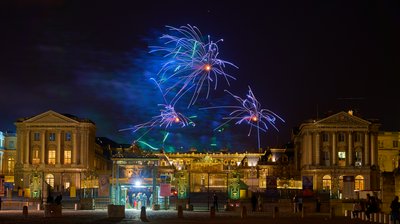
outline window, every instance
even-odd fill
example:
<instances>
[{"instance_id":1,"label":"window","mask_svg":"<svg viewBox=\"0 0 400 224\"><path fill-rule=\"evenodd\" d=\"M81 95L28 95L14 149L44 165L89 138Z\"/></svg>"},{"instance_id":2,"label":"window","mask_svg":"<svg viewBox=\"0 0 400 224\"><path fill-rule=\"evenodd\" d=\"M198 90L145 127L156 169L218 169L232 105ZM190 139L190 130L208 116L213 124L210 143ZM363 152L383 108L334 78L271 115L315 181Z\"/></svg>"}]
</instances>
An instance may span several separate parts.
<instances>
[{"instance_id":1,"label":"window","mask_svg":"<svg viewBox=\"0 0 400 224\"><path fill-rule=\"evenodd\" d=\"M71 141L71 133L70 132L66 132L65 135L65 141Z\"/></svg>"},{"instance_id":2,"label":"window","mask_svg":"<svg viewBox=\"0 0 400 224\"><path fill-rule=\"evenodd\" d=\"M398 148L398 140L394 140L393 143L393 148Z\"/></svg>"},{"instance_id":3,"label":"window","mask_svg":"<svg viewBox=\"0 0 400 224\"><path fill-rule=\"evenodd\" d=\"M65 151L64 152L64 164L71 164L71 150L67 150Z\"/></svg>"},{"instance_id":4,"label":"window","mask_svg":"<svg viewBox=\"0 0 400 224\"><path fill-rule=\"evenodd\" d=\"M362 165L362 152L360 151L356 151L355 154L355 166L361 167Z\"/></svg>"},{"instance_id":5,"label":"window","mask_svg":"<svg viewBox=\"0 0 400 224\"><path fill-rule=\"evenodd\" d=\"M48 164L53 164L54 166L55 162L56 156L56 151L54 150L49 150L48 153Z\"/></svg>"},{"instance_id":6,"label":"window","mask_svg":"<svg viewBox=\"0 0 400 224\"><path fill-rule=\"evenodd\" d=\"M322 183L323 187L323 190L329 191L331 188L331 177L330 175L326 175L324 176L323 177Z\"/></svg>"},{"instance_id":7,"label":"window","mask_svg":"<svg viewBox=\"0 0 400 224\"><path fill-rule=\"evenodd\" d=\"M359 132L355 133L354 137L354 141L357 142L361 142L361 133L357 133Z\"/></svg>"},{"instance_id":8,"label":"window","mask_svg":"<svg viewBox=\"0 0 400 224\"><path fill-rule=\"evenodd\" d=\"M15 142L13 141L9 141L8 145L9 143L9 147L7 148L11 149L14 149L15 147Z\"/></svg>"},{"instance_id":9,"label":"window","mask_svg":"<svg viewBox=\"0 0 400 224\"><path fill-rule=\"evenodd\" d=\"M36 132L34 134L34 141L40 141L40 133Z\"/></svg>"},{"instance_id":10,"label":"window","mask_svg":"<svg viewBox=\"0 0 400 224\"><path fill-rule=\"evenodd\" d=\"M324 142L328 142L329 140L329 134L327 133L323 133L322 137L322 141Z\"/></svg>"},{"instance_id":11,"label":"window","mask_svg":"<svg viewBox=\"0 0 400 224\"><path fill-rule=\"evenodd\" d=\"M32 164L39 164L40 162L39 154L39 150L35 149L34 151L33 149L33 155Z\"/></svg>"},{"instance_id":12,"label":"window","mask_svg":"<svg viewBox=\"0 0 400 224\"><path fill-rule=\"evenodd\" d=\"M8 158L7 164L8 172L8 173L12 173L14 172L14 168L15 162L14 158Z\"/></svg>"},{"instance_id":13,"label":"window","mask_svg":"<svg viewBox=\"0 0 400 224\"><path fill-rule=\"evenodd\" d=\"M339 133L338 136L338 141L340 142L344 142L345 140L345 134L343 133Z\"/></svg>"},{"instance_id":14,"label":"window","mask_svg":"<svg viewBox=\"0 0 400 224\"><path fill-rule=\"evenodd\" d=\"M50 174L47 174L45 178L46 183L49 184L53 189L54 187L54 175Z\"/></svg>"},{"instance_id":15,"label":"window","mask_svg":"<svg viewBox=\"0 0 400 224\"><path fill-rule=\"evenodd\" d=\"M364 190L364 177L360 175L359 175L355 177L355 190Z\"/></svg>"},{"instance_id":16,"label":"window","mask_svg":"<svg viewBox=\"0 0 400 224\"><path fill-rule=\"evenodd\" d=\"M49 133L49 141L55 141L56 136L55 133Z\"/></svg>"},{"instance_id":17,"label":"window","mask_svg":"<svg viewBox=\"0 0 400 224\"><path fill-rule=\"evenodd\" d=\"M338 165L341 166L345 166L346 164L346 152L340 151L338 153Z\"/></svg>"}]
</instances>

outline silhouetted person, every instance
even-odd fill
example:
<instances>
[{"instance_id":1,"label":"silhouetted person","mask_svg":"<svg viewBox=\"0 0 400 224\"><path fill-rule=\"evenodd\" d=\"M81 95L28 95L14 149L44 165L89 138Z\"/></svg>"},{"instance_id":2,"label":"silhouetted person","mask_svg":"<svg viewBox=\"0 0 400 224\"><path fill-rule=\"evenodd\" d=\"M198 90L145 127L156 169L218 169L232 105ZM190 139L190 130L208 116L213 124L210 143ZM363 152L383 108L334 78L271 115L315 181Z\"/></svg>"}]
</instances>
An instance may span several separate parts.
<instances>
[{"instance_id":1,"label":"silhouetted person","mask_svg":"<svg viewBox=\"0 0 400 224\"><path fill-rule=\"evenodd\" d=\"M254 213L256 211L257 199L256 195L254 194L256 193L253 193L251 198L252 210Z\"/></svg>"},{"instance_id":2,"label":"silhouetted person","mask_svg":"<svg viewBox=\"0 0 400 224\"><path fill-rule=\"evenodd\" d=\"M55 203L58 205L60 205L62 200L62 195L61 194L57 196L55 200Z\"/></svg>"},{"instance_id":3,"label":"silhouetted person","mask_svg":"<svg viewBox=\"0 0 400 224\"><path fill-rule=\"evenodd\" d=\"M49 194L46 201L47 204L51 204L54 203L54 199L53 196L52 196Z\"/></svg>"},{"instance_id":4,"label":"silhouetted person","mask_svg":"<svg viewBox=\"0 0 400 224\"><path fill-rule=\"evenodd\" d=\"M391 223L395 224L398 223L400 224L400 220L399 213L400 207L399 198L400 197L396 196L395 197L391 203L390 207L391 209L391 218L393 222Z\"/></svg>"},{"instance_id":5,"label":"silhouetted person","mask_svg":"<svg viewBox=\"0 0 400 224\"><path fill-rule=\"evenodd\" d=\"M216 211L218 211L218 197L215 192L213 195L213 205Z\"/></svg>"}]
</instances>

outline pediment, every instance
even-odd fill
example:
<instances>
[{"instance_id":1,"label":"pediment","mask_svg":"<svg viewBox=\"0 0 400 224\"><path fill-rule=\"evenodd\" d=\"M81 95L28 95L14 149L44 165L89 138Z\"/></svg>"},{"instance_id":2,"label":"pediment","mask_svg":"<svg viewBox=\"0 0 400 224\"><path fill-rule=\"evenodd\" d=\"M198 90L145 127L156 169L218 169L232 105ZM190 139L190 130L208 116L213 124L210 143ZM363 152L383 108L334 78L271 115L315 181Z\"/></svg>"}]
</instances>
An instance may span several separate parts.
<instances>
[{"instance_id":1,"label":"pediment","mask_svg":"<svg viewBox=\"0 0 400 224\"><path fill-rule=\"evenodd\" d=\"M368 121L358 117L345 112L341 112L320 120L315 123L317 125L323 125L321 126L330 125L337 125L335 126L345 125L350 126L348 125L355 126L364 126L369 125L372 123Z\"/></svg>"},{"instance_id":2,"label":"pediment","mask_svg":"<svg viewBox=\"0 0 400 224\"><path fill-rule=\"evenodd\" d=\"M70 123L77 123L79 122L75 120L58 113L50 110L46 112L35 116L24 121L24 123Z\"/></svg>"}]
</instances>

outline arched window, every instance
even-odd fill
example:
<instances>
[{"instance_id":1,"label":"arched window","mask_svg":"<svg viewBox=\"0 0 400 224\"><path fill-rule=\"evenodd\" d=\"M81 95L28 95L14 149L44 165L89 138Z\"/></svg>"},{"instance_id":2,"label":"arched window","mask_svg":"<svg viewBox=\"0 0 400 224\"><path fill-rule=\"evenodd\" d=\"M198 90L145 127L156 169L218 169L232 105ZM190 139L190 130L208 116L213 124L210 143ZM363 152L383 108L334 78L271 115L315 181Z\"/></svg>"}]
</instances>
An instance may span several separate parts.
<instances>
[{"instance_id":1,"label":"arched window","mask_svg":"<svg viewBox=\"0 0 400 224\"><path fill-rule=\"evenodd\" d=\"M329 191L331 188L331 182L332 184L331 176L329 175L324 175L322 181L323 189Z\"/></svg>"},{"instance_id":2,"label":"arched window","mask_svg":"<svg viewBox=\"0 0 400 224\"><path fill-rule=\"evenodd\" d=\"M364 177L360 175L357 175L355 178L355 190L364 190Z\"/></svg>"},{"instance_id":3,"label":"arched window","mask_svg":"<svg viewBox=\"0 0 400 224\"><path fill-rule=\"evenodd\" d=\"M54 175L50 174L47 174L45 178L46 183L49 184L53 189L54 187Z\"/></svg>"}]
</instances>

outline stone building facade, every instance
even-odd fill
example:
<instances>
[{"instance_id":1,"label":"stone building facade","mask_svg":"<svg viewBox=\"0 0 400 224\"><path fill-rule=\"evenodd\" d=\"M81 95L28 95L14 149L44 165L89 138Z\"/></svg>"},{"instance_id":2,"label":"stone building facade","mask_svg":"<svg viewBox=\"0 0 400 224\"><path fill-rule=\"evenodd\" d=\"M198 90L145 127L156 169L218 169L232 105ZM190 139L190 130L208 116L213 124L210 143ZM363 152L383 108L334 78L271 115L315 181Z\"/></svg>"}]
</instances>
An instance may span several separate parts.
<instances>
[{"instance_id":1,"label":"stone building facade","mask_svg":"<svg viewBox=\"0 0 400 224\"><path fill-rule=\"evenodd\" d=\"M25 197L42 198L46 198L47 190L51 185L51 191L58 192L70 191L72 197L83 187L84 180L96 178L93 171L100 168L107 169L106 165L100 163L107 163L107 159L100 156L96 156L96 143L95 139L96 129L94 122L66 114L61 114L51 110L29 118L21 118L15 122L18 138L17 145L15 167L15 187L23 191ZM89 186L93 188L97 186Z\"/></svg>"},{"instance_id":2,"label":"stone building facade","mask_svg":"<svg viewBox=\"0 0 400 224\"><path fill-rule=\"evenodd\" d=\"M299 129L294 135L294 144L297 160L298 168L301 172L301 177L311 177L314 192L329 192L333 197L346 198L357 198L356 192L365 190L378 191L380 188L378 154L378 142L379 124L375 122L366 120L353 115L351 111L347 112L341 112L319 120L311 120L300 125Z\"/></svg>"}]
</instances>

